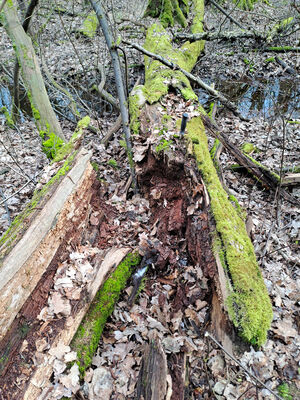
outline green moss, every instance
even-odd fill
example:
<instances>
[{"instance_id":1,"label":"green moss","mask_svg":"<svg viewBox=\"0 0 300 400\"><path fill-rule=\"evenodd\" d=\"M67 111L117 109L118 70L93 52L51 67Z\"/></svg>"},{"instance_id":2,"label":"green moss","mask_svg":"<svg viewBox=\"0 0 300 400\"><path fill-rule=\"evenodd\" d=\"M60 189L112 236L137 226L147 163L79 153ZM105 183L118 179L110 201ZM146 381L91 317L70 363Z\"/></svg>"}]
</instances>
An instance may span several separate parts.
<instances>
[{"instance_id":1,"label":"green moss","mask_svg":"<svg viewBox=\"0 0 300 400\"><path fill-rule=\"evenodd\" d=\"M242 146L242 151L247 154L250 154L256 151L257 150L255 146L251 143L245 142Z\"/></svg>"},{"instance_id":2,"label":"green moss","mask_svg":"<svg viewBox=\"0 0 300 400\"><path fill-rule=\"evenodd\" d=\"M117 161L115 159L111 159L108 161L108 165L113 167L114 168L119 168Z\"/></svg>"},{"instance_id":3,"label":"green moss","mask_svg":"<svg viewBox=\"0 0 300 400\"><path fill-rule=\"evenodd\" d=\"M48 158L53 159L54 159L57 153L64 143L63 140L52 132L50 133L44 131L40 131L40 133L42 137L46 136L48 140L43 141L42 144L42 149Z\"/></svg>"},{"instance_id":4,"label":"green moss","mask_svg":"<svg viewBox=\"0 0 300 400\"><path fill-rule=\"evenodd\" d=\"M27 95L30 102L32 113L33 116L36 122L37 121L41 119L41 118L39 110L35 107L32 97L31 93L28 91L27 90Z\"/></svg>"},{"instance_id":5,"label":"green moss","mask_svg":"<svg viewBox=\"0 0 300 400\"><path fill-rule=\"evenodd\" d=\"M63 165L58 171L40 191L36 190L33 195L32 200L28 204L23 212L14 219L11 225L7 231L1 236L0 241L0 247L5 244L5 252L8 252L9 247L17 236L19 232L21 232L25 225L25 222L29 217L35 210L38 205L48 191L54 183L58 182L70 169L77 152L70 155ZM0 259L4 256L2 253Z\"/></svg>"},{"instance_id":6,"label":"green moss","mask_svg":"<svg viewBox=\"0 0 300 400\"><path fill-rule=\"evenodd\" d=\"M128 279L131 275L133 271L133 267L140 263L140 257L136 252L128 255L117 267L111 275L105 282L96 295L85 317L77 331L71 343L71 348L77 352L79 363L79 367L82 374L91 363L94 354L96 350L104 327L107 319L113 311L115 303L118 301L121 291L125 286Z\"/></svg>"},{"instance_id":7,"label":"green moss","mask_svg":"<svg viewBox=\"0 0 300 400\"><path fill-rule=\"evenodd\" d=\"M225 256L226 263L232 284L232 290L227 300L227 304L229 315L242 338L253 344L261 345L265 342L267 333L271 323L272 317L272 309L270 300L263 279L261 272L257 264L253 246L247 234L244 222L230 202L219 180L209 153L207 139L201 118L200 116L189 121L187 125L188 137L193 143L197 137L199 144L193 144L194 151L199 168L201 172L211 199L211 208L216 224L217 231L220 235Z\"/></svg>"},{"instance_id":8,"label":"green moss","mask_svg":"<svg viewBox=\"0 0 300 400\"><path fill-rule=\"evenodd\" d=\"M6 107L2 107L0 110L1 113L3 113L6 119L6 123L10 128L14 128L15 126L14 122L11 116Z\"/></svg>"},{"instance_id":9,"label":"green moss","mask_svg":"<svg viewBox=\"0 0 300 400\"><path fill-rule=\"evenodd\" d=\"M278 183L280 180L280 176L272 171L270 171L264 166L248 154L245 154L250 160L260 168L269 172Z\"/></svg>"},{"instance_id":10,"label":"green moss","mask_svg":"<svg viewBox=\"0 0 300 400\"><path fill-rule=\"evenodd\" d=\"M98 25L98 20L96 15L94 11L90 12L87 17L84 21L82 25L82 28L78 31L84 35L90 38L92 38L95 36Z\"/></svg>"},{"instance_id":11,"label":"green moss","mask_svg":"<svg viewBox=\"0 0 300 400\"><path fill-rule=\"evenodd\" d=\"M91 164L94 170L94 171L98 173L99 171L99 165L95 162L92 161Z\"/></svg>"},{"instance_id":12,"label":"green moss","mask_svg":"<svg viewBox=\"0 0 300 400\"><path fill-rule=\"evenodd\" d=\"M130 129L133 134L137 134L139 133L140 123L139 118L142 106L145 104L146 100L144 89L144 85L139 85L135 87L134 87L129 97L129 102L130 124Z\"/></svg>"},{"instance_id":13,"label":"green moss","mask_svg":"<svg viewBox=\"0 0 300 400\"><path fill-rule=\"evenodd\" d=\"M74 148L76 143L82 136L84 132L84 129L87 128L90 122L90 118L91 117L87 116L78 121L77 126L74 133L68 143L67 143L63 146L57 150L56 151L55 156L53 162L57 162L63 160Z\"/></svg>"},{"instance_id":14,"label":"green moss","mask_svg":"<svg viewBox=\"0 0 300 400\"><path fill-rule=\"evenodd\" d=\"M187 25L187 21L179 5L179 4L178 0L177 1L173 1L173 7L175 19L184 29Z\"/></svg>"},{"instance_id":15,"label":"green moss","mask_svg":"<svg viewBox=\"0 0 300 400\"><path fill-rule=\"evenodd\" d=\"M275 57L270 57L266 59L263 61L266 63L275 62Z\"/></svg>"},{"instance_id":16,"label":"green moss","mask_svg":"<svg viewBox=\"0 0 300 400\"><path fill-rule=\"evenodd\" d=\"M164 0L162 13L161 14L160 20L163 27L174 26L173 9L171 1L172 0Z\"/></svg>"},{"instance_id":17,"label":"green moss","mask_svg":"<svg viewBox=\"0 0 300 400\"><path fill-rule=\"evenodd\" d=\"M286 382L283 383L277 387L278 394L284 399L287 400L293 400L293 398L290 394L289 386Z\"/></svg>"},{"instance_id":18,"label":"green moss","mask_svg":"<svg viewBox=\"0 0 300 400\"><path fill-rule=\"evenodd\" d=\"M197 95L193 92L188 79L180 71L171 69L156 60L153 60L146 56L145 59L145 85L144 92L147 99L151 104L159 100L159 98L168 93L168 89L171 85L179 90L185 99L190 99L197 100ZM182 68L190 71L194 65L199 55L200 54L195 54L191 55L188 49L184 48L178 49L173 49L170 36L160 24L153 24L148 30L144 47L148 50L164 57L172 61L177 64Z\"/></svg>"},{"instance_id":19,"label":"green moss","mask_svg":"<svg viewBox=\"0 0 300 400\"><path fill-rule=\"evenodd\" d=\"M234 0L234 2L237 6L239 8L243 10L252 10L254 5L254 3L258 0Z\"/></svg>"}]
</instances>

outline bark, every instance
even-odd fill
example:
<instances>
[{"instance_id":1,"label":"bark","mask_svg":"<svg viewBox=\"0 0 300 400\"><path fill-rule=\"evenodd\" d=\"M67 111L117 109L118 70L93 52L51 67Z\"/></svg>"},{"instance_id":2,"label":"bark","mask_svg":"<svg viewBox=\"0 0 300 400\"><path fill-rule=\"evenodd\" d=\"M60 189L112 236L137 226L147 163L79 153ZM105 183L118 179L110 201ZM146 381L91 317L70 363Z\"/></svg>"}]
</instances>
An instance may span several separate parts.
<instances>
[{"instance_id":1,"label":"bark","mask_svg":"<svg viewBox=\"0 0 300 400\"><path fill-rule=\"evenodd\" d=\"M14 82L13 103L12 114L15 121L18 119L19 113L20 104L19 97L19 80L20 66L17 58L15 63L14 70ZM24 20L22 25L25 32L26 33L28 32L29 26L34 10L38 3L38 0L32 0L29 5L26 12Z\"/></svg>"},{"instance_id":2,"label":"bark","mask_svg":"<svg viewBox=\"0 0 300 400\"><path fill-rule=\"evenodd\" d=\"M166 355L158 338L154 338L150 340L150 344L146 347L142 362L136 389L136 400L163 400L166 398L167 388L167 372L168 372Z\"/></svg>"},{"instance_id":3,"label":"bark","mask_svg":"<svg viewBox=\"0 0 300 400\"><path fill-rule=\"evenodd\" d=\"M117 91L118 95L121 115L122 119L125 138L127 150L130 166L134 189L137 189L134 166L133 164L132 149L130 134L128 109L124 85L122 78L122 74L120 64L118 53L116 48L116 44L113 44L112 37L108 25L105 14L102 7L101 1L96 2L92 0L89 0L95 12L102 30L105 37L106 43L111 55L115 75Z\"/></svg>"},{"instance_id":4,"label":"bark","mask_svg":"<svg viewBox=\"0 0 300 400\"><path fill-rule=\"evenodd\" d=\"M12 1L9 1L4 8L4 27L6 30L15 47L17 58L22 70L22 75L23 79L31 105L36 124L43 138L46 139L51 133L54 134L64 141L66 141L59 123L52 108L47 94L37 58L34 51L31 40L25 32L19 20L16 8Z\"/></svg>"}]
</instances>

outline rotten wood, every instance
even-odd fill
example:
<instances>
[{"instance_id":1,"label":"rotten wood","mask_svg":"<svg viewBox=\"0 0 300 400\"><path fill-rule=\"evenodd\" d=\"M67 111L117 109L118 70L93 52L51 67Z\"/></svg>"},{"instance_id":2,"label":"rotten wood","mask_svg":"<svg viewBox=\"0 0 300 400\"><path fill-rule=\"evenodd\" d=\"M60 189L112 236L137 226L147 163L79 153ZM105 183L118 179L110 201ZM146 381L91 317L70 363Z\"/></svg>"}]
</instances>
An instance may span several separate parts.
<instances>
[{"instance_id":1,"label":"rotten wood","mask_svg":"<svg viewBox=\"0 0 300 400\"><path fill-rule=\"evenodd\" d=\"M154 337L147 346L143 357L136 390L136 400L165 400L167 392L167 375L168 371L167 364L167 359L159 339Z\"/></svg>"},{"instance_id":2,"label":"rotten wood","mask_svg":"<svg viewBox=\"0 0 300 400\"><path fill-rule=\"evenodd\" d=\"M284 186L295 186L300 184L300 173L289 173L291 174L287 174L282 178L281 185Z\"/></svg>"},{"instance_id":3,"label":"rotten wood","mask_svg":"<svg viewBox=\"0 0 300 400\"><path fill-rule=\"evenodd\" d=\"M247 169L250 173L258 179L258 181L269 189L275 191L279 189L279 183L277 179L266 169L257 164L252 161L245 155L241 151L238 147L231 142L229 140L219 127L211 121L209 117L203 114L202 113L201 117L205 127L212 136L220 141L227 150L233 155L240 165ZM284 199L288 201L294 205L299 205L300 203L298 200L285 191L281 189L280 193Z\"/></svg>"},{"instance_id":4,"label":"rotten wood","mask_svg":"<svg viewBox=\"0 0 300 400\"><path fill-rule=\"evenodd\" d=\"M93 280L86 288L87 291L86 300L82 308L79 309L74 316L69 317L65 324L65 326L56 336L48 352L60 344L69 345L89 307L97 292L113 268L121 262L129 252L130 248L111 248L106 254L102 262L99 262L95 267L95 276ZM49 361L38 366L31 377L27 388L22 399L27 400L37 399L45 388L50 384L49 380L53 371L53 366Z\"/></svg>"},{"instance_id":5,"label":"rotten wood","mask_svg":"<svg viewBox=\"0 0 300 400\"><path fill-rule=\"evenodd\" d=\"M20 240L5 255L6 247L2 248L0 255L4 256L0 269L0 340L1 340L24 303L31 294L44 273L47 269L67 233L75 229L80 230L84 227L82 223L92 194L92 185L95 179L95 174L89 162L92 153L82 149L77 156L72 168L60 183L51 197L39 213L34 219Z\"/></svg>"}]
</instances>

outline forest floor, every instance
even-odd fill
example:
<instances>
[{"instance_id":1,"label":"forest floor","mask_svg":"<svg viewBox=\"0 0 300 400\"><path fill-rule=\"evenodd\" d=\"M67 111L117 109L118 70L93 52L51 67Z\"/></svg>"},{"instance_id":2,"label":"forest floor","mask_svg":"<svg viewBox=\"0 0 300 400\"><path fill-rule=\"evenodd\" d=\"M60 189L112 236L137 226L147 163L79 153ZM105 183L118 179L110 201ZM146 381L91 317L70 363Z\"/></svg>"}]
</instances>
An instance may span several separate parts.
<instances>
[{"instance_id":1,"label":"forest floor","mask_svg":"<svg viewBox=\"0 0 300 400\"><path fill-rule=\"evenodd\" d=\"M226 357L223 351L203 336L210 310L207 278L182 256L180 268L160 271L149 270L145 286L136 303L130 308L127 301L132 287L126 289L107 324L91 367L81 388L81 394L92 400L101 393L103 398L120 399L134 398L134 392L143 353L143 346L154 333L160 337L170 365L181 365L182 348L188 354L190 369L188 394L194 399L214 398L223 399L275 399L264 387L258 387L235 362ZM98 166L98 176L104 183L101 190L103 205L110 219L102 228L102 245L125 245L142 250L147 240L158 240L157 226L158 210L153 209L153 200L162 194L154 192L145 196L145 187L139 196L129 192L129 199L124 199L124 190L129 174L125 149L119 144L123 134L120 130L106 148L100 142L119 115L95 93L89 93L84 89L100 83L99 71L103 65L107 76L106 89L115 95L113 75L109 55L102 40L88 39L77 33L90 9L76 1L59 3L74 15L58 14L45 5L40 6L31 29L33 35L39 32L40 51L53 77L73 94L82 116L89 115L98 134L87 131L84 145L93 151L93 160ZM220 158L225 184L247 214L247 224L261 270L272 301L274 317L266 344L259 349L245 346L236 356L246 369L253 372L268 388L276 390L281 386L280 396L287 399L300 398L299 371L300 361L299 265L300 215L299 209L261 187L251 176L233 169L234 159L224 150ZM275 54L254 49L252 42L206 42L205 54L199 59L194 72L209 83L213 83L237 102L240 111L250 118L249 122L242 121L218 105L215 119L234 144L252 143L254 158L276 173L299 166L300 131L299 86L300 54L291 52L279 54L282 60L296 71L296 76L291 76L275 60L267 61ZM23 101L23 119L13 129L6 126L4 116L0 114L0 235L7 229L11 221L25 206L35 189L47 181L53 172L46 157L40 150L40 140L34 124L25 111L27 102ZM252 12L243 12L235 8L231 14L244 26L253 26L262 31L275 20L295 13L288 3L277 1L269 5L257 4ZM1 106L11 106L9 87L12 83L13 47L0 26L1 69L0 94ZM48 88L53 104L60 113L60 121L66 135L70 137L76 125L72 119L66 98L49 83ZM206 6L205 17L206 29L233 29L234 25L213 7ZM129 87L133 86L143 70L143 56L135 51L127 50L129 64ZM57 370L53 383L54 390L49 398L69 397L74 387L63 376L61 370ZM146 31L142 25L134 26L132 21L124 21L117 26L121 34L142 43ZM142 5L132 16L133 1L117 1L113 18L117 19L124 15L139 19L143 9ZM181 106L174 101L175 96L171 94L168 100L169 113L177 116ZM279 44L295 45L300 36L297 31ZM170 237L170 249L183 248L182 239ZM199 98L206 108L213 101L199 90ZM107 392L97 384L101 376L107 378ZM294 187L290 192L300 199L300 187ZM172 179L157 184L171 188ZM233 5L226 3L222 5L227 11L234 9ZM200 326L201 336L190 321ZM180 374L175 368L173 375Z\"/></svg>"}]
</instances>

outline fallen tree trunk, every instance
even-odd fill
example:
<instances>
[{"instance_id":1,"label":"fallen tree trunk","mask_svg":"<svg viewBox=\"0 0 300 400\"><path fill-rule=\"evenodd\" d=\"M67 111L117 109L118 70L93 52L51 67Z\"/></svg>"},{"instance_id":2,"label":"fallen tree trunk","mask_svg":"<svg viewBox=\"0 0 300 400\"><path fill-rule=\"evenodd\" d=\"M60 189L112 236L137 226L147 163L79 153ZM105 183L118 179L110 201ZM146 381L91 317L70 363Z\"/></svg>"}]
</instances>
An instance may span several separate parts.
<instances>
[{"instance_id":1,"label":"fallen tree trunk","mask_svg":"<svg viewBox=\"0 0 300 400\"><path fill-rule=\"evenodd\" d=\"M138 177L142 189L146 184L151 188L156 170L161 169L174 176L175 181L183 179L180 169L188 171L187 162L180 150L185 144L178 145L176 137L180 137L178 124L174 126L174 108L176 103L181 103L179 119L182 112L187 113L190 109L191 119L187 125L188 153L195 157L202 178L209 194L212 215L216 225L216 238L213 243L208 239L205 249L199 250L204 245L198 237L203 236L200 220L199 233L196 234L194 225L190 226L191 231L186 233L186 238L190 256L195 264L202 265L200 253L209 254L209 247L214 249L219 255L224 272L224 276L213 273L218 291L221 311L227 310L226 314L215 313L224 322L229 317L239 333L246 341L260 345L265 341L272 317L271 303L256 260L252 244L247 234L244 222L235 208L230 202L219 181L210 156L201 116L206 113L198 109L197 105L192 106L195 96L186 77L190 76L184 72L192 68L191 60L185 54L185 58L181 58L181 49L173 49L170 43L171 39L160 25L155 24L149 28L144 46L146 78L144 86L138 86L131 94L131 109L135 111L131 120L135 125L145 146L143 153L140 146L136 149L135 160L139 162ZM179 222L186 218L183 204L190 203L192 199L177 200L181 215L174 211L177 219L174 223L169 219L168 226L181 226ZM185 100L178 96L167 95L169 86L178 88ZM201 182L198 171L192 169L194 182ZM176 69L171 61L166 62L165 53L170 60L174 60L181 67ZM183 44L182 48L188 49L191 44ZM147 183L148 175L153 178ZM197 244L195 249L190 240ZM164 107L164 111L161 110L161 103ZM162 218L163 208L159 217ZM217 270L215 265L211 270ZM167 172L170 167L173 171Z\"/></svg>"}]
</instances>

